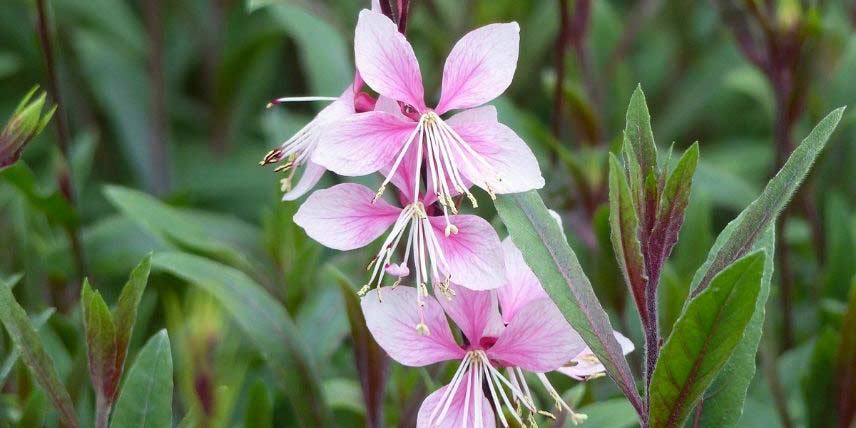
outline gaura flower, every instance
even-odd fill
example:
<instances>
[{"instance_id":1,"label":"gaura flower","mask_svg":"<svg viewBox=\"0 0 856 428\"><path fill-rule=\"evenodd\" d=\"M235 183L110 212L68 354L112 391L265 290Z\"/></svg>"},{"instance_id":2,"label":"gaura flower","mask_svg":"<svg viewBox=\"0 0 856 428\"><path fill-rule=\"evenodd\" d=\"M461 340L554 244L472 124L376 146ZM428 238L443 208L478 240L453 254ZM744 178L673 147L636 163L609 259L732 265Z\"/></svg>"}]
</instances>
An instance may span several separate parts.
<instances>
[{"instance_id":1,"label":"gaura flower","mask_svg":"<svg viewBox=\"0 0 856 428\"><path fill-rule=\"evenodd\" d=\"M584 342L570 326L551 300L543 298L530 301L515 310L506 326L498 307L497 293L493 291L474 291L452 285L456 294L452 299L425 297L423 319L402 304L420 292L411 287L384 288L382 303L376 295L382 290L373 290L361 300L368 328L379 345L394 359L404 365L417 367L450 360L460 360L460 364L449 384L429 395L418 412L417 427L495 427L495 420L491 408L492 403L503 426L508 427L508 420L502 410L503 406L520 425L533 424L535 415L540 414L552 417L550 413L537 408L523 371L534 372L538 380L559 406L571 412L572 417L579 418L563 400L544 374L560 367L585 348ZM464 344L457 344L446 320L447 314L463 332ZM412 328L424 324L422 331ZM506 368L506 374L501 373L500 368ZM485 383L489 393L483 393Z\"/></svg>"},{"instance_id":2,"label":"gaura flower","mask_svg":"<svg viewBox=\"0 0 856 428\"><path fill-rule=\"evenodd\" d=\"M356 114L354 103L355 97L354 86L349 86L339 98L315 97L300 97L280 98L271 102L269 106L281 103L292 102L317 101L333 101L330 105L321 110L316 117L278 147L268 152L259 164L263 166L270 164L284 162L275 169L276 172L287 172L286 176L281 180L281 189L284 193L283 200L287 201L296 200L314 187L327 169L312 161L311 156L317 147L324 129L332 123L337 122L350 115ZM297 185L293 186L294 174L301 165L306 165Z\"/></svg>"},{"instance_id":3,"label":"gaura flower","mask_svg":"<svg viewBox=\"0 0 856 428\"><path fill-rule=\"evenodd\" d=\"M468 33L453 48L445 64L440 101L434 109L426 107L420 70L413 49L391 20L380 14L365 10L360 15L355 34L355 57L358 71L368 86L384 97L397 101L399 114L380 110L349 116L332 125L312 157L313 161L341 175L358 177L389 167L391 177L404 164L403 160L415 145L416 151L417 174L424 160L427 175L432 182L431 189L440 204L454 213L458 211L451 199L454 194L466 194L475 206L475 200L468 189L473 184L484 189L492 196L496 193L514 193L542 187L544 183L537 161L532 152L514 131L499 122L493 106L481 106L497 97L510 85L516 66L519 47L519 26L515 23L489 25ZM445 120L441 116L452 110L465 110ZM388 181L384 181L377 193L377 198L382 194Z\"/></svg>"},{"instance_id":4,"label":"gaura flower","mask_svg":"<svg viewBox=\"0 0 856 428\"><path fill-rule=\"evenodd\" d=\"M535 275L526 263L521 252L513 243L509 237L502 241L503 252L505 260L507 283L496 290L502 311L503 321L508 324L516 312L521 308L534 301L549 298ZM603 376L605 368L587 345L578 353L573 355L569 362L556 370L558 372L578 380L588 380ZM629 339L618 332L613 332L625 355L633 351L635 347ZM551 210L551 214L561 223L557 214Z\"/></svg>"},{"instance_id":5,"label":"gaura flower","mask_svg":"<svg viewBox=\"0 0 856 428\"><path fill-rule=\"evenodd\" d=\"M354 82L338 97L312 96L278 98L268 103L268 108L280 104L296 102L317 102L332 101L332 103L320 111L311 121L278 147L268 152L259 164L263 166L276 163L285 162L275 168L275 172L287 172L286 176L281 181L281 189L284 201L296 200L314 187L327 169L312 161L311 157L317 146L321 135L328 126L358 112L370 111L374 109L375 100L360 89L365 85L359 73L355 73ZM297 184L293 185L294 176L298 168L305 164L304 170ZM372 0L372 11L380 12L378 0Z\"/></svg>"},{"instance_id":6,"label":"gaura flower","mask_svg":"<svg viewBox=\"0 0 856 428\"><path fill-rule=\"evenodd\" d=\"M415 269L415 283L422 295L414 296L418 303L428 293L427 284L435 285L440 291L450 294L449 284L452 280L465 287L476 289L496 287L505 281L500 239L489 223L475 215L436 215L435 198L431 195L419 197L411 180L410 168L419 165L408 161L389 179L399 190L401 208L382 200L374 202L374 192L362 185L350 183L341 184L315 192L307 198L294 217L295 223L302 227L308 235L325 246L339 250L357 249L367 245L389 230L378 252L366 268L371 271L370 279L362 291L381 286L385 273L401 278L410 275L410 265ZM403 256L396 252L404 239ZM397 264L392 260L398 255Z\"/></svg>"}]
</instances>

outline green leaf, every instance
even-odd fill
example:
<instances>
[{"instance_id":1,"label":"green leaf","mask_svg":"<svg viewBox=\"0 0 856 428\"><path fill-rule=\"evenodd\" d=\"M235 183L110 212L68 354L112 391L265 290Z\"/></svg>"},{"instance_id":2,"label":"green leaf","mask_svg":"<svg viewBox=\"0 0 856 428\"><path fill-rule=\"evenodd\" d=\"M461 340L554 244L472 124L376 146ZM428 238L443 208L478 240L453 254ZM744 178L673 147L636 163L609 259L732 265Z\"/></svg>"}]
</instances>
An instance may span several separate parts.
<instances>
[{"instance_id":1,"label":"green leaf","mask_svg":"<svg viewBox=\"0 0 856 428\"><path fill-rule=\"evenodd\" d=\"M78 426L75 410L68 392L60 380L53 361L45 350L36 330L24 310L16 301L7 282L0 281L0 321L5 327L10 337L21 354L22 359L46 393L58 411L65 425L73 428Z\"/></svg>"},{"instance_id":2,"label":"green leaf","mask_svg":"<svg viewBox=\"0 0 856 428\"><path fill-rule=\"evenodd\" d=\"M826 232L826 263L824 267L824 292L825 296L844 301L847 297L850 282L856 272L856 244L850 220L851 209L846 199L840 193L833 193L826 199L824 228Z\"/></svg>"},{"instance_id":3,"label":"green leaf","mask_svg":"<svg viewBox=\"0 0 856 428\"><path fill-rule=\"evenodd\" d=\"M152 264L158 269L175 275L211 294L232 316L244 332L254 343L274 371L290 399L301 425L307 427L328 426L332 420L332 416L322 394L318 372L307 346L285 309L259 285L243 273L235 269L201 257L183 253L156 253Z\"/></svg>"},{"instance_id":4,"label":"green leaf","mask_svg":"<svg viewBox=\"0 0 856 428\"><path fill-rule=\"evenodd\" d=\"M548 212L536 190L523 193L500 195L496 201L496 208L513 241L521 251L527 263L536 275L549 295L569 322L580 334L605 367L608 374L612 377L640 415L642 414L642 402L637 390L630 368L613 333L613 329L607 316L596 297L589 280L583 271L575 254L568 244L560 227Z\"/></svg>"},{"instance_id":5,"label":"green leaf","mask_svg":"<svg viewBox=\"0 0 856 428\"><path fill-rule=\"evenodd\" d=\"M646 177L651 172L657 170L657 150L655 145L651 123L651 119L644 94L639 84L631 97L626 116L626 123L624 133L624 143L625 147L629 147L635 155L635 159L639 164L642 175L642 177Z\"/></svg>"},{"instance_id":6,"label":"green leaf","mask_svg":"<svg viewBox=\"0 0 856 428\"><path fill-rule=\"evenodd\" d=\"M829 368L837 366L837 353L841 340L841 334L828 327L819 334L815 343L810 361L803 382L802 388L805 400L807 413L806 424L807 428L822 428L839 426L848 428L848 424L839 424L836 406L830 404L836 402L836 372Z\"/></svg>"},{"instance_id":7,"label":"green leaf","mask_svg":"<svg viewBox=\"0 0 856 428\"><path fill-rule=\"evenodd\" d=\"M305 65L310 86L314 94L326 96L338 96L353 80L355 68L350 61L352 50L342 33L327 20L320 18L318 14L310 11L308 7L294 4L283 3L269 6L266 10L270 12L275 21L284 27L290 36L293 37L299 49L301 64ZM324 49L317 49L322 45Z\"/></svg>"},{"instance_id":8,"label":"green leaf","mask_svg":"<svg viewBox=\"0 0 856 428\"><path fill-rule=\"evenodd\" d=\"M128 281L122 291L116 306L112 314L115 325L116 335L115 341L116 351L115 365L116 373L116 382L111 399L115 397L115 390L122 372L137 315L137 311L148 281L151 265L151 255L147 255L132 272Z\"/></svg>"},{"instance_id":9,"label":"green leaf","mask_svg":"<svg viewBox=\"0 0 856 428\"><path fill-rule=\"evenodd\" d=\"M17 348L12 348L5 360L0 368L0 384L4 384L19 358L20 357L20 353ZM41 330L42 327L55 312L54 308L50 308L37 315L32 317L32 324L37 331Z\"/></svg>"},{"instance_id":10,"label":"green leaf","mask_svg":"<svg viewBox=\"0 0 856 428\"><path fill-rule=\"evenodd\" d=\"M736 426L742 415L747 392L756 371L756 358L763 330L765 317L765 308L770 292L770 285L774 270L775 234L774 226L770 226L753 250L764 250L766 255L761 287L752 317L740 342L729 359L705 394L699 427L724 428Z\"/></svg>"},{"instance_id":11,"label":"green leaf","mask_svg":"<svg viewBox=\"0 0 856 428\"><path fill-rule=\"evenodd\" d=\"M616 157L610 153L609 158L609 219L612 244L616 259L623 275L625 282L631 291L643 323L647 324L649 318L645 302L645 289L648 279L643 256L639 239L639 222L633 196L622 167Z\"/></svg>"},{"instance_id":12,"label":"green leaf","mask_svg":"<svg viewBox=\"0 0 856 428\"><path fill-rule=\"evenodd\" d=\"M579 413L585 414L587 417L586 421L579 426L583 428L630 428L639 426L638 418L632 406L626 399L620 398L608 399L590 404L579 409ZM574 427L569 418L564 427Z\"/></svg>"},{"instance_id":13,"label":"green leaf","mask_svg":"<svg viewBox=\"0 0 856 428\"><path fill-rule=\"evenodd\" d=\"M675 168L666 181L657 215L654 227L650 235L649 248L654 259L648 262L653 266L662 266L670 254L677 241L683 222L691 191L694 173L698 164L699 154L698 143L694 143L690 148L685 151Z\"/></svg>"},{"instance_id":14,"label":"green leaf","mask_svg":"<svg viewBox=\"0 0 856 428\"><path fill-rule=\"evenodd\" d=\"M849 302L841 326L841 344L836 354L838 359L837 374L838 383L837 399L840 421L840 426L851 427L856 419L856 277L852 279L849 297Z\"/></svg>"},{"instance_id":15,"label":"green leaf","mask_svg":"<svg viewBox=\"0 0 856 428\"><path fill-rule=\"evenodd\" d=\"M135 221L151 233L168 241L181 249L200 253L239 267L243 269L252 270L250 263L242 254L222 241L215 238L196 221L193 215L168 205L148 194L134 190L117 186L106 186L103 193L113 205L129 218Z\"/></svg>"},{"instance_id":16,"label":"green leaf","mask_svg":"<svg viewBox=\"0 0 856 428\"><path fill-rule=\"evenodd\" d=\"M741 339L754 311L760 290L765 260L765 252L759 251L740 259L719 274L707 289L689 302L662 348L652 377L650 389L650 422L653 427L680 427L694 406L730 357Z\"/></svg>"},{"instance_id":17,"label":"green leaf","mask_svg":"<svg viewBox=\"0 0 856 428\"><path fill-rule=\"evenodd\" d=\"M268 428L273 427L273 400L270 393L264 381L258 379L250 389L248 399L248 407L245 416L244 428Z\"/></svg>"},{"instance_id":18,"label":"green leaf","mask_svg":"<svg viewBox=\"0 0 856 428\"><path fill-rule=\"evenodd\" d=\"M25 197L28 202L36 209L46 215L49 220L57 224L66 225L78 225L79 219L74 210L58 190L54 189L49 190L41 188L37 182L35 175L24 163L20 162L0 170L0 180L6 181Z\"/></svg>"},{"instance_id":19,"label":"green leaf","mask_svg":"<svg viewBox=\"0 0 856 428\"><path fill-rule=\"evenodd\" d=\"M706 288L713 278L727 266L747 253L755 244L767 227L772 224L794 194L808 173L812 165L842 117L844 107L835 110L822 120L793 152L783 167L767 185L762 194L745 209L736 219L729 223L717 239L706 261L696 273L692 282L693 296Z\"/></svg>"},{"instance_id":20,"label":"green leaf","mask_svg":"<svg viewBox=\"0 0 856 428\"><path fill-rule=\"evenodd\" d=\"M353 285L344 274L331 266L334 275L338 280L343 299L344 299L351 331L351 336L354 347L354 357L362 388L362 396L366 411L366 427L380 428L384 426L384 400L388 375L389 359L384 351L375 341L368 329L360 303Z\"/></svg>"},{"instance_id":21,"label":"green leaf","mask_svg":"<svg viewBox=\"0 0 856 428\"><path fill-rule=\"evenodd\" d=\"M169 337L166 330L161 330L150 339L142 349L128 373L127 378L119 395L111 424L111 428L160 428L172 426L173 366Z\"/></svg>"},{"instance_id":22,"label":"green leaf","mask_svg":"<svg viewBox=\"0 0 856 428\"><path fill-rule=\"evenodd\" d=\"M118 379L116 368L116 330L110 310L98 291L93 291L88 280L84 280L82 289L81 302L83 323L86 337L87 353L90 374L97 398L99 409L109 408L113 394L113 388Z\"/></svg>"}]
</instances>

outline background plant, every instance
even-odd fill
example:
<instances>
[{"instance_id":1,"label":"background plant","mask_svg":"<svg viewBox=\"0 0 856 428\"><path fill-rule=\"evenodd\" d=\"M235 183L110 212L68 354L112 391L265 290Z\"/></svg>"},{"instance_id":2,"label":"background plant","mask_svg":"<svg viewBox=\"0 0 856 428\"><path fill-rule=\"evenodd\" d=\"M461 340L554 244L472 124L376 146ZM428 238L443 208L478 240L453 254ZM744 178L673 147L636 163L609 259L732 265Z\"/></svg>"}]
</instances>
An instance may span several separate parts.
<instances>
[{"instance_id":1,"label":"background plant","mask_svg":"<svg viewBox=\"0 0 856 428\"><path fill-rule=\"evenodd\" d=\"M31 316L32 328L5 328L1 425L51 426L95 421L96 398L90 378L80 289L86 276L109 304L117 301L130 271L153 250L152 275L142 297L128 346L123 385L130 386L136 367L155 367L169 349L174 364L174 423L216 426L310 426L411 425L422 398L449 369L415 372L389 363L363 330L348 280L359 277L365 254L335 254L308 240L290 219L298 205L279 202L275 177L255 166L260 156L308 120L315 107L263 109L268 99L285 94L337 95L353 72L349 38L363 1L140 1L11 0L0 7L0 120L9 120L34 83L48 93L45 110L58 106L48 127L25 147L22 161L0 168L0 276L4 283L4 312L21 326L26 324L12 298ZM639 345L622 370L641 389L647 383L641 349L644 323L668 339L696 305L684 303L697 284L715 281L714 274L694 278L709 254L729 254L724 227L751 203L804 137L831 111L856 99L852 71L856 65L853 6L846 2L498 1L423 0L410 3L408 33L422 61L439 65L452 42L469 29L488 22L516 20L521 24L521 57L516 81L498 104L501 118L535 149L548 184L540 196L563 216L568 242L603 308L605 319ZM743 413L701 414L698 425L723 426L728 416L741 426L845 426L854 409L854 229L856 129L851 108L843 116L792 205L779 219L773 252L765 234L739 256L704 271L716 272L738 259L757 270L762 248L766 275L772 253L777 261L771 278L762 277L746 330L758 336L758 371L751 377L733 359L755 363L757 353L741 339L702 402L729 398L726 387L747 390ZM698 141L700 155L689 195L683 225L671 256L659 265L658 320L641 320L623 274L627 257L616 259L612 239L633 235L615 224L615 200L621 213L621 176L632 165L621 153L628 101L640 81L653 117L652 139L658 142L658 167L666 183L692 141ZM596 380L579 387L568 381L556 383L589 417L589 426L634 426L637 412L609 380ZM44 352L22 353L15 337L35 340L34 327ZM29 357L55 369L29 371ZM763 322L756 315L766 292L770 296ZM496 219L487 200L478 214ZM118 425L121 405L115 404L112 421ZM499 200L502 211L515 200Z\"/></svg>"}]
</instances>

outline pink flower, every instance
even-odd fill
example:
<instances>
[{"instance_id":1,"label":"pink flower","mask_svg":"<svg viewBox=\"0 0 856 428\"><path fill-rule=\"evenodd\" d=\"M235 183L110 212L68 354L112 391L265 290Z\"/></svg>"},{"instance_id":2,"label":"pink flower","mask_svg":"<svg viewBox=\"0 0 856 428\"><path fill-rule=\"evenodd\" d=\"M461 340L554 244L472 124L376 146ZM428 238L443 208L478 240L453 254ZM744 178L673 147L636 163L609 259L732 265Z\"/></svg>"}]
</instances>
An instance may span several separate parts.
<instances>
[{"instance_id":1,"label":"pink flower","mask_svg":"<svg viewBox=\"0 0 856 428\"><path fill-rule=\"evenodd\" d=\"M364 247L388 231L379 251L368 266L371 276L363 291L367 291L372 286L381 287L385 273L401 278L410 274L410 259L415 272L415 285L427 295L427 285L433 285L447 293L450 280L469 288L484 289L486 283L493 287L504 283L503 260L499 238L489 223L479 217L471 215L436 215L433 197L420 198L410 191L414 189L406 179L413 176L405 173L413 164L408 162L390 180L399 188L403 207L399 208L383 200L374 201L375 193L366 187L358 184L348 183L317 191L310 195L294 216L295 223L304 228L308 235L325 246L339 250L350 250ZM404 239L404 256L396 252ZM402 258L393 262L395 256Z\"/></svg>"},{"instance_id":2,"label":"pink flower","mask_svg":"<svg viewBox=\"0 0 856 428\"><path fill-rule=\"evenodd\" d=\"M502 243L505 259L507 284L496 289L502 311L503 319L507 324L518 310L533 301L548 298L538 279L526 263L521 252L513 243L510 238L506 238ZM555 370L577 380L587 380L603 376L605 368L587 345L584 349L570 359L570 363ZM633 351L635 347L629 339L618 332L613 332L625 355ZM551 211L551 213L561 225L561 221L555 212Z\"/></svg>"},{"instance_id":3,"label":"pink flower","mask_svg":"<svg viewBox=\"0 0 856 428\"><path fill-rule=\"evenodd\" d=\"M327 169L312 161L311 157L319 143L322 132L331 124L339 121L350 115L355 114L355 100L356 96L354 86L349 86L339 98L320 97L300 97L280 98L269 103L269 107L276 104L291 102L316 101L333 101L330 105L321 110L318 115L290 138L275 149L271 151L260 161L260 165L266 165L286 161L278 167L274 171L289 173L281 181L281 189L284 193L283 200L287 201L296 200L314 187ZM302 165L306 166L296 186L292 184L296 170Z\"/></svg>"},{"instance_id":4,"label":"pink flower","mask_svg":"<svg viewBox=\"0 0 856 428\"><path fill-rule=\"evenodd\" d=\"M562 366L585 348L584 342L566 321L552 301L546 298L535 299L519 306L506 324L499 310L496 291L474 291L454 286L454 298L436 300L429 296L422 296L423 312L422 317L403 304L420 296L421 291L410 287L387 287L369 292L361 301L368 328L379 345L394 359L404 365L418 367L449 360L461 360L460 365L450 383L427 397L419 411L417 427L493 427L495 422L491 409L491 401L496 409L505 408L520 425L525 418L531 422L536 414L550 414L537 408L523 371L532 372L557 404L570 411L544 374ZM463 345L456 342L446 319L447 314L461 330L465 339ZM501 410L496 413L504 427L509 422ZM529 411L526 417L519 410L518 404ZM482 385L486 383L490 394L484 395ZM571 411L573 418L581 417ZM382 289L383 301L379 299ZM505 374L499 371L505 367Z\"/></svg>"},{"instance_id":5,"label":"pink flower","mask_svg":"<svg viewBox=\"0 0 856 428\"><path fill-rule=\"evenodd\" d=\"M417 147L417 173L424 159L433 192L442 206L456 212L451 196L464 193L476 204L468 189L473 184L486 190L492 196L496 193L513 193L542 187L544 183L535 156L514 131L498 122L495 107L481 106L497 97L510 85L516 66L519 47L519 26L515 23L489 25L466 34L451 51L444 68L441 99L434 110L426 106L420 70L413 49L391 20L380 14L365 10L360 13L355 36L355 56L358 71L367 84L380 95L396 102L397 112L379 110L350 116L333 125L311 159L340 175L358 176L389 168L393 177L412 147ZM465 110L445 120L440 117L451 110ZM377 193L383 193L385 182Z\"/></svg>"}]
</instances>

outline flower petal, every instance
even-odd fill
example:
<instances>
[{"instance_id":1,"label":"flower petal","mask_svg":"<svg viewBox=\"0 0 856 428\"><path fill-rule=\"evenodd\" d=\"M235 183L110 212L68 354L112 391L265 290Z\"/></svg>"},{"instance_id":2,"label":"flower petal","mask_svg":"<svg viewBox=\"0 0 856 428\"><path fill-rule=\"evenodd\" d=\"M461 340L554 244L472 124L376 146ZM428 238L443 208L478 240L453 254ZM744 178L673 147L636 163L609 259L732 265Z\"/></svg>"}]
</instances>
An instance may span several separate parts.
<instances>
[{"instance_id":1,"label":"flower petal","mask_svg":"<svg viewBox=\"0 0 856 428\"><path fill-rule=\"evenodd\" d=\"M464 419L464 410L466 398L466 390L468 377L465 377L462 383L455 392L452 402L443 420L431 424L430 418L437 406L441 405L440 401L450 385L446 385L429 395L422 403L417 416L417 428L450 428L475 427L475 407L476 400L481 400L481 428L495 428L495 420L490 403L480 388L475 388L476 393L471 389L466 421ZM442 408L437 414L442 413Z\"/></svg>"},{"instance_id":2,"label":"flower petal","mask_svg":"<svg viewBox=\"0 0 856 428\"><path fill-rule=\"evenodd\" d=\"M505 260L506 273L507 281L505 285L497 289L497 293L502 314L502 318L505 323L509 323L521 308L535 300L548 298L538 279L526 263L520 250L515 246L509 236L502 243Z\"/></svg>"},{"instance_id":3,"label":"flower petal","mask_svg":"<svg viewBox=\"0 0 856 428\"><path fill-rule=\"evenodd\" d=\"M325 168L309 160L306 164L303 170L303 172L297 184L289 191L284 194L282 198L283 201L292 201L299 198L314 187L321 178L326 170Z\"/></svg>"},{"instance_id":4,"label":"flower petal","mask_svg":"<svg viewBox=\"0 0 856 428\"><path fill-rule=\"evenodd\" d=\"M489 185L496 193L516 193L544 187L544 182L538 162L530 148L526 144L514 131L497 121L496 109L491 105L461 112L450 118L447 122L472 149L486 160L490 168L474 160L469 161L471 166L461 161L463 176L478 186L484 188Z\"/></svg>"},{"instance_id":5,"label":"flower petal","mask_svg":"<svg viewBox=\"0 0 856 428\"><path fill-rule=\"evenodd\" d=\"M472 31L460 39L450 53L444 67L441 98L436 110L439 115L451 110L477 107L494 99L504 92L510 85L516 68L519 51L519 26L516 22L500 24L491 24Z\"/></svg>"},{"instance_id":6,"label":"flower petal","mask_svg":"<svg viewBox=\"0 0 856 428\"><path fill-rule=\"evenodd\" d=\"M360 176L370 174L392 163L402 147L416 127L416 122L404 121L389 113L374 111L352 115L336 123L331 123L327 132L323 135L320 143L313 153L311 160L338 174L348 176Z\"/></svg>"},{"instance_id":7,"label":"flower petal","mask_svg":"<svg viewBox=\"0 0 856 428\"><path fill-rule=\"evenodd\" d=\"M593 353L589 347L587 347L571 361L576 365L563 367L556 370L561 373L571 377L577 380L586 380L592 376L604 372L605 368ZM627 337L614 330L614 335L621 347L623 354L627 355L635 349L635 345Z\"/></svg>"},{"instance_id":8,"label":"flower petal","mask_svg":"<svg viewBox=\"0 0 856 428\"><path fill-rule=\"evenodd\" d=\"M492 291L475 291L452 284L451 287L455 294L451 299L442 296L435 292L438 300L447 314L463 332L471 344L478 345L483 337L497 337L504 327L499 311L496 294Z\"/></svg>"},{"instance_id":9,"label":"flower petal","mask_svg":"<svg viewBox=\"0 0 856 428\"><path fill-rule=\"evenodd\" d=\"M364 10L360 12L355 34L355 62L362 79L373 89L384 96L410 104L420 111L425 109L423 84L419 65L411 45L402 34L398 32L397 26L387 17L379 13Z\"/></svg>"},{"instance_id":10,"label":"flower petal","mask_svg":"<svg viewBox=\"0 0 856 428\"><path fill-rule=\"evenodd\" d=\"M465 352L454 340L442 308L433 297L425 297L424 318L430 334L424 336L415 328L420 322L419 312L416 305L417 291L414 287L400 286L395 288L387 287L372 290L360 300L367 326L375 340L393 359L406 366L420 367L438 362L463 358Z\"/></svg>"},{"instance_id":11,"label":"flower petal","mask_svg":"<svg viewBox=\"0 0 856 428\"><path fill-rule=\"evenodd\" d=\"M339 250L349 250L363 247L376 239L395 222L401 210L381 200L371 204L375 192L360 184L346 183L314 192L301 206L294 217L294 222L303 228L310 237L328 247Z\"/></svg>"},{"instance_id":12,"label":"flower petal","mask_svg":"<svg viewBox=\"0 0 856 428\"><path fill-rule=\"evenodd\" d=\"M498 236L490 224L480 217L472 215L455 215L450 217L451 221L459 231L446 237L444 233L446 224L443 217L430 217L430 221L435 231L435 235L448 265L448 273L452 282L472 290L487 290L497 288L505 283L502 249Z\"/></svg>"},{"instance_id":13,"label":"flower petal","mask_svg":"<svg viewBox=\"0 0 856 428\"><path fill-rule=\"evenodd\" d=\"M572 357L579 354L586 346L581 337L571 327L550 299L539 299L523 307L516 315L500 336L494 346L486 351L489 357L505 365L519 367L532 372L546 372L555 370L569 362Z\"/></svg>"}]
</instances>

